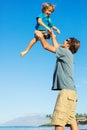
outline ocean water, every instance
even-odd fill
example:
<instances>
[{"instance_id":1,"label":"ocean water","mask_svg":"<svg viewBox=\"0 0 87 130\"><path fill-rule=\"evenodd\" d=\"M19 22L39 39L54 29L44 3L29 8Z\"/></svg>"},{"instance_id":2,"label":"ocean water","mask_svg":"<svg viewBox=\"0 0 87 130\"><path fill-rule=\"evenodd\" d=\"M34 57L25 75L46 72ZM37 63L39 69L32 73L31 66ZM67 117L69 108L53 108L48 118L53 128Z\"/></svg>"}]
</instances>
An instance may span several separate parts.
<instances>
[{"instance_id":1,"label":"ocean water","mask_svg":"<svg viewBox=\"0 0 87 130\"><path fill-rule=\"evenodd\" d=\"M55 130L55 128L53 127L39 127L25 126L0 126L0 130ZM83 126L79 126L79 130L87 130L87 125ZM70 128L69 127L65 127L65 129L63 130L70 130Z\"/></svg>"},{"instance_id":2,"label":"ocean water","mask_svg":"<svg viewBox=\"0 0 87 130\"><path fill-rule=\"evenodd\" d=\"M0 126L0 130L55 130L55 128L53 127L40 127L26 126ZM83 126L79 126L79 130L87 130L87 125ZM69 127L65 127L65 129L63 130L70 130L70 128Z\"/></svg>"}]
</instances>

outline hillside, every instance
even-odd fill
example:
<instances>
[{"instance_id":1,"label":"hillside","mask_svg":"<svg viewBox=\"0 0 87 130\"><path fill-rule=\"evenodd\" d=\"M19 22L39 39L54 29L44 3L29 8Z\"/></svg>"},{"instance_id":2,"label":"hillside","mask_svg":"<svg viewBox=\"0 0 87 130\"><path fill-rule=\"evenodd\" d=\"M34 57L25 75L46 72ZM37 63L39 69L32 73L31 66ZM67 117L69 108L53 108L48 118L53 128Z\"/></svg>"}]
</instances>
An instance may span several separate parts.
<instances>
[{"instance_id":1,"label":"hillside","mask_svg":"<svg viewBox=\"0 0 87 130\"><path fill-rule=\"evenodd\" d=\"M51 121L47 118L46 117L45 115L31 115L33 116L29 115L31 116L26 116L17 118L6 122L0 125L1 126L37 126L48 123Z\"/></svg>"}]
</instances>

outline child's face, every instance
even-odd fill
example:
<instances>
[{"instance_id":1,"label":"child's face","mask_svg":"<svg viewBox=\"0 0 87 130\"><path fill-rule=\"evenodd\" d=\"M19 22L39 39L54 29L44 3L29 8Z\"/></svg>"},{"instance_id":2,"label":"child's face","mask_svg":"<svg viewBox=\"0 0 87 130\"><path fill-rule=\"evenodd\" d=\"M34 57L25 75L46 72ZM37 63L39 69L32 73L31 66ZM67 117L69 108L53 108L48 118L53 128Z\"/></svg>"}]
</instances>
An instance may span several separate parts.
<instances>
[{"instance_id":1,"label":"child's face","mask_svg":"<svg viewBox=\"0 0 87 130\"><path fill-rule=\"evenodd\" d=\"M51 7L49 7L44 13L48 16L53 12L53 8Z\"/></svg>"}]
</instances>

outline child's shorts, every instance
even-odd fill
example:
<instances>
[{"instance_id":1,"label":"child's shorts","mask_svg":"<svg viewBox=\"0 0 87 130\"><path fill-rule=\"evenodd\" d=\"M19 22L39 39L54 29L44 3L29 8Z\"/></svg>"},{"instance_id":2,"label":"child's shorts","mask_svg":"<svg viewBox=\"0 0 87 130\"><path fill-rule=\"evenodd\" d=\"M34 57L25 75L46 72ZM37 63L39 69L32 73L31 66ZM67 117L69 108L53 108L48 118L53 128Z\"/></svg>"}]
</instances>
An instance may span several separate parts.
<instances>
[{"instance_id":1,"label":"child's shorts","mask_svg":"<svg viewBox=\"0 0 87 130\"><path fill-rule=\"evenodd\" d=\"M50 39L51 38L51 34L47 31L43 30L38 30L41 32L42 32L43 35L45 39ZM34 37L36 37L36 34L34 34Z\"/></svg>"},{"instance_id":2,"label":"child's shorts","mask_svg":"<svg viewBox=\"0 0 87 130\"><path fill-rule=\"evenodd\" d=\"M68 124L70 125L71 124L76 124L76 120L75 115L76 104L77 98L76 91L72 90L65 89L61 90L59 95L58 96L54 110L52 118L52 123L51 121L52 125L57 125L64 126Z\"/></svg>"},{"instance_id":3,"label":"child's shorts","mask_svg":"<svg viewBox=\"0 0 87 130\"><path fill-rule=\"evenodd\" d=\"M50 39L51 36L49 32L44 32L46 33L43 33L45 39Z\"/></svg>"}]
</instances>

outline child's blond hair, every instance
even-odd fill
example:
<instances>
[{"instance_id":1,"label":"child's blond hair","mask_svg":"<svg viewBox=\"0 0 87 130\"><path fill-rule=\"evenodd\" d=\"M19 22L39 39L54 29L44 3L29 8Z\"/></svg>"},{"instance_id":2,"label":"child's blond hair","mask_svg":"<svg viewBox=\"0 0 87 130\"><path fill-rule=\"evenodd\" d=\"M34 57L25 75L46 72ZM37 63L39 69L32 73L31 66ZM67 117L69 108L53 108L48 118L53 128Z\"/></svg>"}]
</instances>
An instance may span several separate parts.
<instances>
[{"instance_id":1,"label":"child's blond hair","mask_svg":"<svg viewBox=\"0 0 87 130\"><path fill-rule=\"evenodd\" d=\"M42 6L42 10L43 14L48 8L49 10L49 7L52 7L52 11L53 9L52 13L55 9L55 5L54 5L50 3L43 3Z\"/></svg>"}]
</instances>

